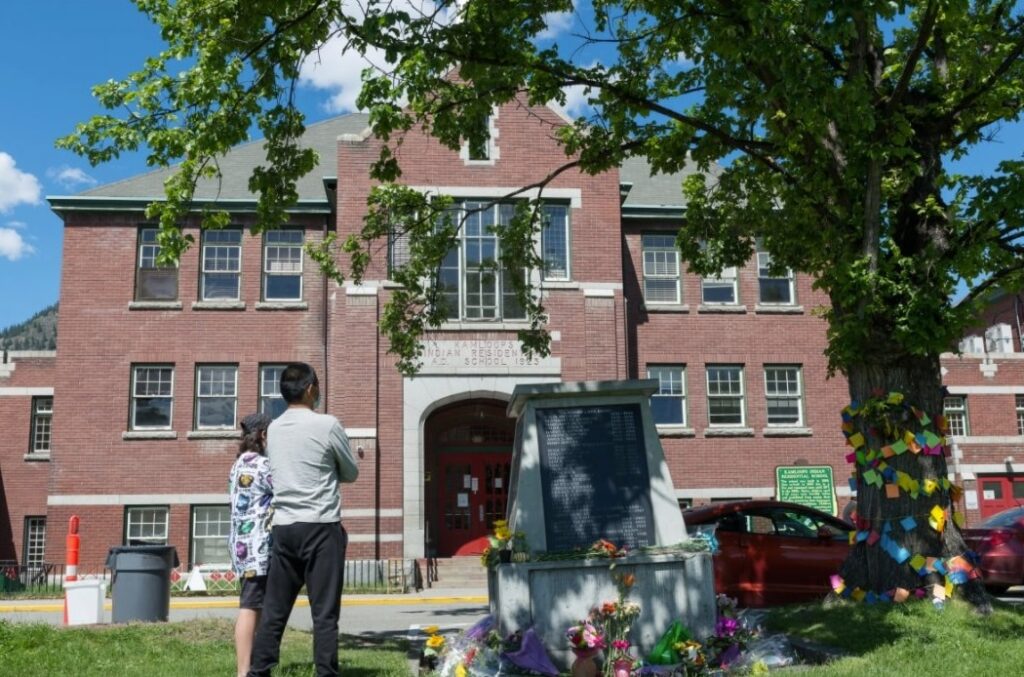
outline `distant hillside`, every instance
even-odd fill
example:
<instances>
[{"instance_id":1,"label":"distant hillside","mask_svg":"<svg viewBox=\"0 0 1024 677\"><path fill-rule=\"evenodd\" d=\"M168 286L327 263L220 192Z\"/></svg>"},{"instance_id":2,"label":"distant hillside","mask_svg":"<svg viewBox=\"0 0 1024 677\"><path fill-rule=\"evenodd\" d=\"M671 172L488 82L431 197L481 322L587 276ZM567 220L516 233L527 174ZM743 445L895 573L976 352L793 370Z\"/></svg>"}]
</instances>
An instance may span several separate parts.
<instances>
[{"instance_id":1,"label":"distant hillside","mask_svg":"<svg viewBox=\"0 0 1024 677\"><path fill-rule=\"evenodd\" d=\"M10 326L0 331L0 350L56 350L58 304L55 303L39 312L24 322Z\"/></svg>"}]
</instances>

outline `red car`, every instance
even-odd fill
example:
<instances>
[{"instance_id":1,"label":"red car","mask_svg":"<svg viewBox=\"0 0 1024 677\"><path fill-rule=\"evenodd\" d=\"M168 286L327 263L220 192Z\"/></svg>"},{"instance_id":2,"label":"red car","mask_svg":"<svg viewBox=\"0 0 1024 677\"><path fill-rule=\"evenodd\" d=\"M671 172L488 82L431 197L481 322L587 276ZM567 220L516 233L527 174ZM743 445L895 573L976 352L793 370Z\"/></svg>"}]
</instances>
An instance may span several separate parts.
<instances>
[{"instance_id":1,"label":"red car","mask_svg":"<svg viewBox=\"0 0 1024 677\"><path fill-rule=\"evenodd\" d=\"M683 515L687 530L692 534L713 525L720 550L714 557L715 591L736 598L741 606L759 607L823 599L831 589L829 577L838 572L849 551L848 534L855 527L828 514L797 504L765 500L717 503L686 510Z\"/></svg>"},{"instance_id":2,"label":"red car","mask_svg":"<svg viewBox=\"0 0 1024 677\"><path fill-rule=\"evenodd\" d=\"M1001 592L1012 586L1024 584L1024 507L1016 507L999 513L989 518L976 527L964 530L964 536L968 546L980 556L980 568L985 585L992 591Z\"/></svg>"}]
</instances>

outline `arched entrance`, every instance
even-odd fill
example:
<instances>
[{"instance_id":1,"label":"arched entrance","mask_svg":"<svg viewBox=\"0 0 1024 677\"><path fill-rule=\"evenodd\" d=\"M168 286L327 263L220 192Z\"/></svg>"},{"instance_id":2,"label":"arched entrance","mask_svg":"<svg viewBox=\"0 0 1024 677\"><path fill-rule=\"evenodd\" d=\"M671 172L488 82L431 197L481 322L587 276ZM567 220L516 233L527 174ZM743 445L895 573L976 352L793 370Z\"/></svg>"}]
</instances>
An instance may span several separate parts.
<instances>
[{"instance_id":1,"label":"arched entrance","mask_svg":"<svg viewBox=\"0 0 1024 677\"><path fill-rule=\"evenodd\" d=\"M427 512L427 553L442 557L480 554L487 545L487 535L492 532L494 520L505 518L515 424L515 420L506 416L506 402L494 400L468 400L445 406L432 413L425 423L426 463L425 489Z\"/></svg>"}]
</instances>

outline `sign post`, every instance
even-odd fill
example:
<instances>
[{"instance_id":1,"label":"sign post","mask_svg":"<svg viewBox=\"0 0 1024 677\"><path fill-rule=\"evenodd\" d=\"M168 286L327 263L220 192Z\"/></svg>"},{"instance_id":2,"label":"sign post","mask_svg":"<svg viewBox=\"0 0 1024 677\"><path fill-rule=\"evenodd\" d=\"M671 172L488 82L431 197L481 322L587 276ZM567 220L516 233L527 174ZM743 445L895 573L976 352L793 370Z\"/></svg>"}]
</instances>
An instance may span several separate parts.
<instances>
[{"instance_id":1,"label":"sign post","mask_svg":"<svg viewBox=\"0 0 1024 677\"><path fill-rule=\"evenodd\" d=\"M827 465L819 466L803 465L801 466L777 466L776 471L776 496L778 500L795 503L816 509L834 516L837 516L837 503L832 466Z\"/></svg>"}]
</instances>

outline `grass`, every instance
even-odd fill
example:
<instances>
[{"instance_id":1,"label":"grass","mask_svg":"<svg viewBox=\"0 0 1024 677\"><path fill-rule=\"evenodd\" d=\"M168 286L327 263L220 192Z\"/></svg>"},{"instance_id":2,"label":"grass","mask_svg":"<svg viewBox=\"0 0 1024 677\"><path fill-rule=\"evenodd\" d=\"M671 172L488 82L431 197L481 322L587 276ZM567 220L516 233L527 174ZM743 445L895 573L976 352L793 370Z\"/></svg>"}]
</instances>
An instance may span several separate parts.
<instances>
[{"instance_id":1,"label":"grass","mask_svg":"<svg viewBox=\"0 0 1024 677\"><path fill-rule=\"evenodd\" d=\"M233 635L233 622L225 619L211 619L165 624L147 624L86 628L62 628L43 625L0 622L0 653L3 675L28 677L60 675L93 676L185 677L230 676L235 674ZM360 637L343 636L340 640L340 666L342 674L354 677L408 677L407 644L389 640L370 640ZM310 634L289 629L284 636L280 664L274 673L275 677L312 677L315 673L312 661L312 638Z\"/></svg>"},{"instance_id":2,"label":"grass","mask_svg":"<svg viewBox=\"0 0 1024 677\"><path fill-rule=\"evenodd\" d=\"M938 611L928 602L899 605L859 605L844 603L829 607L814 605L779 608L771 611L765 621L767 629L802 637L845 650L851 656L827 665L796 669L802 677L907 677L933 674L945 677L1018 674L1024 661L1024 609L996 602L994 613L987 617L978 616L965 602L954 601Z\"/></svg>"}]
</instances>

